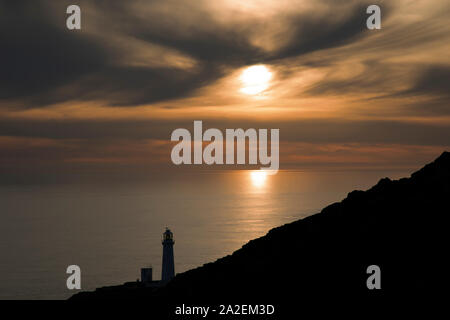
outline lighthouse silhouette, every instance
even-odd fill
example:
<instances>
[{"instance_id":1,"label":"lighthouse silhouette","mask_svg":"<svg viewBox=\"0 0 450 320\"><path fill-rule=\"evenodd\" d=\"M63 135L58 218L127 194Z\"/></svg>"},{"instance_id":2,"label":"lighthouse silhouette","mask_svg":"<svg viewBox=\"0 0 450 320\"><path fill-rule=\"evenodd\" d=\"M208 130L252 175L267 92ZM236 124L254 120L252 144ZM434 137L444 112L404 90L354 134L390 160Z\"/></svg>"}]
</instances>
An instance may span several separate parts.
<instances>
[{"instance_id":1,"label":"lighthouse silhouette","mask_svg":"<svg viewBox=\"0 0 450 320\"><path fill-rule=\"evenodd\" d=\"M172 279L175 275L174 266L174 257L173 248L174 242L173 238L173 234L166 226L166 230L163 235L163 239L162 243L163 247L162 270L162 274L161 279L163 281L168 281Z\"/></svg>"}]
</instances>

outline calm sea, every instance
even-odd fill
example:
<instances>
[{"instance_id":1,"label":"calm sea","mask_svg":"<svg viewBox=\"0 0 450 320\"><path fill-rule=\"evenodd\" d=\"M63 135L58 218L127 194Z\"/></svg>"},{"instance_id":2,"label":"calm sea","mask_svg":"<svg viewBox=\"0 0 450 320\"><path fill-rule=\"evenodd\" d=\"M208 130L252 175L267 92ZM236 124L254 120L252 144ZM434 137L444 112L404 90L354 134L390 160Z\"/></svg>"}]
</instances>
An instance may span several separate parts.
<instances>
[{"instance_id":1,"label":"calm sea","mask_svg":"<svg viewBox=\"0 0 450 320\"><path fill-rule=\"evenodd\" d=\"M196 267L231 253L250 240L263 235L272 228L304 217L317 212L325 206L344 198L347 193L355 189L367 189L383 177L397 178L410 175L407 171L319 172L281 171L275 176L252 176L251 171L212 172L188 173L132 183L61 183L0 186L0 299L64 299L76 292L66 289L66 266L74 264L81 266L82 278L82 290L92 290L99 286L115 285L138 279L142 266L154 266L154 279L160 279L162 250L161 236L167 225L173 231L175 240L175 264L177 273Z\"/></svg>"}]
</instances>

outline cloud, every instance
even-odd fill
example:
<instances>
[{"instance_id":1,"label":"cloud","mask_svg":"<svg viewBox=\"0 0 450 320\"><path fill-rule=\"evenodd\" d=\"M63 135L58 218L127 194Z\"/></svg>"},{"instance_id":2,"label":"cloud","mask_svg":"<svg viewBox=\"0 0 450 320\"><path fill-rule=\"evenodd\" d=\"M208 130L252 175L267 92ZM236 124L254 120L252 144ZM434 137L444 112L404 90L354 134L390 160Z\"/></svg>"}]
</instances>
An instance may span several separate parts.
<instances>
[{"instance_id":1,"label":"cloud","mask_svg":"<svg viewBox=\"0 0 450 320\"><path fill-rule=\"evenodd\" d=\"M204 131L208 128L217 128L221 130L228 128L281 128L280 140L290 142L323 143L380 143L430 145L439 145L450 146L450 137L448 133L448 123L441 124L385 120L367 120L321 119L315 119L272 121L259 121L232 119L228 120L211 119L203 122ZM0 136L31 137L49 139L70 139L85 140L87 144L91 141L140 140L150 139L163 140L170 140L171 132L177 128L186 128L193 131L193 120L184 120L178 119L168 120L158 119L150 120L146 119L138 120L94 120L54 119L48 120L10 119L8 120L0 120Z\"/></svg>"},{"instance_id":2,"label":"cloud","mask_svg":"<svg viewBox=\"0 0 450 320\"><path fill-rule=\"evenodd\" d=\"M0 51L0 57L2 64L0 75L0 99L24 98L36 95L46 95L56 87L60 87L75 81L85 74L95 72L102 68L107 61L107 52L96 44L93 38L74 33L70 34L62 28L56 28L49 17L48 5L40 6L31 1L12 2L3 0L0 5L0 40L2 47Z\"/></svg>"},{"instance_id":3,"label":"cloud","mask_svg":"<svg viewBox=\"0 0 450 320\"><path fill-rule=\"evenodd\" d=\"M100 100L112 105L140 105L162 100L186 96L199 87L219 77L222 72L213 66L205 64L187 70L170 66L128 66L119 60L124 49L108 43L109 36L107 32L104 40L102 34L80 31L70 31L65 28L65 5L61 2L55 6L53 2L44 2L38 7L35 2L27 1L16 4L1 1L2 15L0 21L0 40L2 44L0 58L4 63L0 77L0 97L3 101L20 100L24 108L41 107L58 103L79 100ZM126 40L121 46L127 47ZM58 13L60 19L54 19Z\"/></svg>"},{"instance_id":4,"label":"cloud","mask_svg":"<svg viewBox=\"0 0 450 320\"><path fill-rule=\"evenodd\" d=\"M337 5L329 5L325 9L308 12L295 13L285 17L279 17L279 19L286 19L291 30L289 35L291 39L285 46L277 50L275 54L270 57L273 59L282 59L340 46L344 45L363 37L367 29L365 26L366 15L364 13L367 6L363 3L358 3L350 2L350 5L344 5L342 2Z\"/></svg>"},{"instance_id":5,"label":"cloud","mask_svg":"<svg viewBox=\"0 0 450 320\"><path fill-rule=\"evenodd\" d=\"M400 93L406 95L424 95L435 94L439 96L444 96L450 99L450 65L434 65L430 66L426 66L419 74L414 84L411 88Z\"/></svg>"},{"instance_id":6,"label":"cloud","mask_svg":"<svg viewBox=\"0 0 450 320\"><path fill-rule=\"evenodd\" d=\"M65 8L71 1L41 1L38 6L34 1L24 1L19 4L1 0L0 39L2 46L0 58L7 62L0 75L0 99L3 105L16 101L25 108L40 107L71 101L102 101L108 106L136 106L191 96L199 89L209 85L222 77L230 70L255 63L280 63L284 59L346 44L362 36L365 16L363 3L353 1L348 4L331 5L325 1L319 1L313 8L284 11L271 15L267 20L249 12L239 14L227 21L219 20L217 12L202 1L174 1L160 2L135 0L126 2L120 1L79 1L82 11L82 31L70 31L65 28ZM188 67L169 65L134 65L130 62L136 54L146 55L147 46L160 48L162 55L176 54L187 59L193 59L194 65ZM272 41L273 45L268 50L267 43ZM137 47L135 42L141 42L141 47Z\"/></svg>"},{"instance_id":7,"label":"cloud","mask_svg":"<svg viewBox=\"0 0 450 320\"><path fill-rule=\"evenodd\" d=\"M65 26L67 0L17 1L0 0L0 135L3 139L1 157L12 163L17 160L24 163L46 161L112 162L150 158L168 154L157 142L169 140L172 130L183 127L191 128L193 120L204 116L204 126L218 128L280 128L282 142L289 145L290 159L300 159L308 148L318 150L321 159L336 146L340 150L350 144L351 154L357 158L358 146L378 145L366 153L365 159L381 150L395 150L399 145L438 148L449 146L448 130L450 69L448 59L448 1L382 1L382 30L368 31L365 27L367 1L315 0L232 1L180 0L153 1L149 0L81 0L77 2L82 7L82 31L68 31ZM273 83L267 93L256 97L239 94L238 73L247 65L266 63L273 72ZM402 154L409 158L414 149ZM300 144L305 146L299 149L291 146ZM136 112L130 120L130 110ZM383 149L383 145L395 146Z\"/></svg>"}]
</instances>

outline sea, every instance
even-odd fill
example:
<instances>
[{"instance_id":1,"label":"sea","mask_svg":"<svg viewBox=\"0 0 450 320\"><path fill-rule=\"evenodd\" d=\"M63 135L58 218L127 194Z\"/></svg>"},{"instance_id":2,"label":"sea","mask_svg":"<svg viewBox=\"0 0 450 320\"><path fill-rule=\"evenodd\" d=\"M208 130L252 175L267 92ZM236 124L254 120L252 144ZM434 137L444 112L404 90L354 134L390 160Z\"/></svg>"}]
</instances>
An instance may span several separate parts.
<instances>
[{"instance_id":1,"label":"sea","mask_svg":"<svg viewBox=\"0 0 450 320\"><path fill-rule=\"evenodd\" d=\"M263 236L272 228L295 221L316 213L329 204L340 201L353 189L366 190L378 182L382 177L398 178L411 175L409 170L343 170L311 171L291 170L280 171L275 175L267 175L251 170L230 170L226 171L186 172L169 175L146 176L142 179L107 182L60 181L40 184L36 182L0 185L0 299L66 299L80 290L69 290L66 285L68 265L77 265L81 268L81 291L89 291L104 286L118 285L128 281L134 281L140 277L140 267L153 267L153 279L157 280L161 277L162 235L167 226L173 232L175 241L174 250L176 273L180 273L225 256L240 248L250 240ZM272 274L273 279L280 275Z\"/></svg>"}]
</instances>

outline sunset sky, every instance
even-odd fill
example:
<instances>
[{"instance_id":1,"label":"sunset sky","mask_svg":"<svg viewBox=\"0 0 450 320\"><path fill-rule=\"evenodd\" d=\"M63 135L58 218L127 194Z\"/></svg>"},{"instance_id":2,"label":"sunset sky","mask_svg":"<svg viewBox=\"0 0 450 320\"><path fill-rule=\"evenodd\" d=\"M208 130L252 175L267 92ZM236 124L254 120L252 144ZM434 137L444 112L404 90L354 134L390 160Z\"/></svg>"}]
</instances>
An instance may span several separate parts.
<instances>
[{"instance_id":1,"label":"sunset sky","mask_svg":"<svg viewBox=\"0 0 450 320\"><path fill-rule=\"evenodd\" d=\"M177 128L192 129L194 120L202 120L205 128L280 128L280 169L355 168L417 168L435 158L450 146L450 2L442 0L353 1L327 0L216 0L152 1L148 0L112 1L29 1L0 1L0 171L5 174L12 169L30 173L48 168L67 168L79 165L86 168L113 167L170 169L171 132ZM69 31L66 27L66 6L78 3L82 13L82 30ZM366 7L376 3L382 8L382 30L366 29Z\"/></svg>"}]
</instances>

